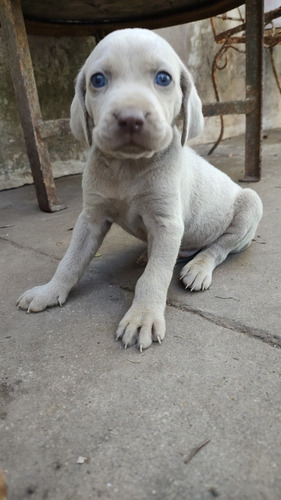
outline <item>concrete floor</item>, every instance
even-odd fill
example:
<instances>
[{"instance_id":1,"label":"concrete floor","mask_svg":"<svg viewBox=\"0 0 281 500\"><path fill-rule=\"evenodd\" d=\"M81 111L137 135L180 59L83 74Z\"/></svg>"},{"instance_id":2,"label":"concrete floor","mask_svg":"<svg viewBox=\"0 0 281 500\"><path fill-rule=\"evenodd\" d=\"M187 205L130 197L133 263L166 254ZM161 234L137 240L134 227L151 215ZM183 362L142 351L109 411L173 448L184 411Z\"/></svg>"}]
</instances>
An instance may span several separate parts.
<instances>
[{"instance_id":1,"label":"concrete floor","mask_svg":"<svg viewBox=\"0 0 281 500\"><path fill-rule=\"evenodd\" d=\"M281 294L280 276L281 264L281 131L272 131L264 141L262 181L251 185L263 199L265 213L254 242L246 252L231 257L216 270L211 288L201 293L186 292L179 282L180 265L176 266L169 292L167 311L167 335L161 346L155 344L141 355L135 347L125 350L113 337L117 324L131 303L135 283L142 270L134 264L144 246L117 227L112 228L101 250L63 308L52 308L39 314L30 314L17 310L15 303L21 293L32 286L49 280L67 247L75 221L81 207L80 176L59 179L57 185L60 201L69 204L67 210L52 215L38 211L33 185L0 193L0 240L1 311L0 466L5 473L9 491L9 500L35 499L68 500L114 499L119 500L207 500L217 497L224 499L281 500L281 330L280 326ZM211 159L237 181L243 173L243 140L239 138L223 142Z\"/></svg>"}]
</instances>

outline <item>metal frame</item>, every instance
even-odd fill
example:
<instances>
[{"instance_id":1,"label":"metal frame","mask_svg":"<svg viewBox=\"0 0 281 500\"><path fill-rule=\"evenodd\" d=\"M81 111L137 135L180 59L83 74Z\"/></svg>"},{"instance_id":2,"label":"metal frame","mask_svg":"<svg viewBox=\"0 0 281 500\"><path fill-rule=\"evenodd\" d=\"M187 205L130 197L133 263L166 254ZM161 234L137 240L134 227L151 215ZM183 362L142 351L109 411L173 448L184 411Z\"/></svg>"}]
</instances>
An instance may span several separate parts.
<instances>
[{"instance_id":1,"label":"metal frame","mask_svg":"<svg viewBox=\"0 0 281 500\"><path fill-rule=\"evenodd\" d=\"M212 66L212 79L215 95L217 102L220 101L219 89L217 75L217 71L223 70L227 67L228 61L228 54L231 48L236 52L245 54L246 50L241 48L241 44L245 45L246 39L245 32L246 26L244 18L240 11L240 7L237 7L238 15L234 17L231 15L225 14L210 18L212 28L215 42L219 44L220 48L215 55ZM281 43L281 28L275 27L274 20L281 16L281 5L280 7L264 14L264 25L265 29L263 39L263 46L269 49L272 68L274 76L278 89L281 95L281 82L276 67L273 54L273 47ZM217 33L216 24L216 19L227 20L231 20L239 23L235 27L219 33ZM215 143L210 150L208 154L210 155L215 150L222 140L224 132L224 119L223 115L220 115L221 128L219 136ZM271 25L271 29L265 27Z\"/></svg>"},{"instance_id":2,"label":"metal frame","mask_svg":"<svg viewBox=\"0 0 281 500\"><path fill-rule=\"evenodd\" d=\"M36 87L23 14L20 0L0 0L0 19L9 56L12 78L23 130L38 201L41 211L53 212L65 208L57 199L55 185L48 150L45 139L55 133L69 130L68 120L43 121ZM261 174L261 132L262 110L263 38L263 0L246 0L246 100L209 104L203 107L204 116L242 113L246 115L245 154L245 181L259 181ZM98 35L124 26L117 23L105 26L82 26L55 26L44 24L48 34L65 34L65 29L77 36L89 34ZM199 9L196 18L196 10L192 12L182 13L176 18L171 15L164 20L153 18L150 23L147 18L137 24L142 27L153 28L163 26L175 25L204 18L203 11ZM224 5L226 10L232 7L229 0L219 1L221 13ZM206 17L216 14L211 10L212 2L206 12ZM36 30L36 23L27 21L26 25ZM232 0L233 4L239 5L239 0ZM130 19L125 22L130 26Z\"/></svg>"}]
</instances>

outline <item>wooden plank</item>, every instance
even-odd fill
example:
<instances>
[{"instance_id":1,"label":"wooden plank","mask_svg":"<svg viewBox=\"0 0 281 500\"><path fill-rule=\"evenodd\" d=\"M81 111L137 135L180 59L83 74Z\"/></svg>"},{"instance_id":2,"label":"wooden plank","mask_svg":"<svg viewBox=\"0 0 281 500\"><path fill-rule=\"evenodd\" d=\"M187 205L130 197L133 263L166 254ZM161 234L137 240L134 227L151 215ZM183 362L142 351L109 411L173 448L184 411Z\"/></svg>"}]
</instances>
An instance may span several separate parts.
<instances>
[{"instance_id":1,"label":"wooden plank","mask_svg":"<svg viewBox=\"0 0 281 500\"><path fill-rule=\"evenodd\" d=\"M56 211L66 207L59 204L56 194L55 186L47 147L39 133L38 124L42 119L30 53L25 28L21 7L20 0L1 0L0 5L0 16L5 42L7 47L11 72L16 98L18 110L20 114L27 152L29 159L39 205L41 210L49 212Z\"/></svg>"}]
</instances>

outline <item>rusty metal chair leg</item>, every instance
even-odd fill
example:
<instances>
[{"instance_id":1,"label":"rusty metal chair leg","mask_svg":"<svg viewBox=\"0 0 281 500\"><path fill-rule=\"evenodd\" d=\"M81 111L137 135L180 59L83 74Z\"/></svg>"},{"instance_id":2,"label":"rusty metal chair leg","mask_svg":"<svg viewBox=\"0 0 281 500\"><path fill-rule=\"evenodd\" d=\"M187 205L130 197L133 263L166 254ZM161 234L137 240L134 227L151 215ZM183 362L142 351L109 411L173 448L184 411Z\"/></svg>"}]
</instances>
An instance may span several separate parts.
<instances>
[{"instance_id":1,"label":"rusty metal chair leg","mask_svg":"<svg viewBox=\"0 0 281 500\"><path fill-rule=\"evenodd\" d=\"M246 114L245 156L245 176L243 181L259 181L261 177L261 159L262 137L262 105L263 81L263 0L247 0L246 3L246 98L253 102L252 110Z\"/></svg>"},{"instance_id":2,"label":"rusty metal chair leg","mask_svg":"<svg viewBox=\"0 0 281 500\"><path fill-rule=\"evenodd\" d=\"M8 52L11 72L18 108L20 113L24 136L39 205L40 209L49 212L53 212L67 207L58 203L48 150L47 146L41 137L39 129L42 122L42 117L33 70L29 48L21 6L20 0L0 0L0 18L4 36Z\"/></svg>"}]
</instances>

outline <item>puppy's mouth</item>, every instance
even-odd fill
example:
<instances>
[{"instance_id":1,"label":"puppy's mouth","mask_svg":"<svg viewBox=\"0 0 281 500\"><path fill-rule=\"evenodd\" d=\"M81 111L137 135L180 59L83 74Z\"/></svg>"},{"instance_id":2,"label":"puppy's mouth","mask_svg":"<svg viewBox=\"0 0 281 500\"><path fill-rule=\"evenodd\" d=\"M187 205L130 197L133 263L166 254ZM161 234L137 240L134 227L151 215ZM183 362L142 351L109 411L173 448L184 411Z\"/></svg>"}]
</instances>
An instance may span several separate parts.
<instances>
[{"instance_id":1,"label":"puppy's mouth","mask_svg":"<svg viewBox=\"0 0 281 500\"><path fill-rule=\"evenodd\" d=\"M171 142L173 135L172 128L166 121L154 118L153 121L149 114L145 115L138 112L133 113L124 111L112 119L112 115L98 123L93 131L93 141L100 150L109 155L118 158L150 158L156 153L166 148Z\"/></svg>"},{"instance_id":2,"label":"puppy's mouth","mask_svg":"<svg viewBox=\"0 0 281 500\"><path fill-rule=\"evenodd\" d=\"M155 151L142 144L140 144L131 137L127 142L114 146L110 152L113 156L125 158L132 158L151 157Z\"/></svg>"},{"instance_id":3,"label":"puppy's mouth","mask_svg":"<svg viewBox=\"0 0 281 500\"><path fill-rule=\"evenodd\" d=\"M117 134L112 137L106 140L102 140L103 138L98 135L95 136L95 142L99 149L105 153L113 157L125 159L125 158L132 159L144 158L148 158L152 157L157 150L148 137L144 138L137 135L134 138L134 134L125 136L126 135Z\"/></svg>"}]
</instances>

